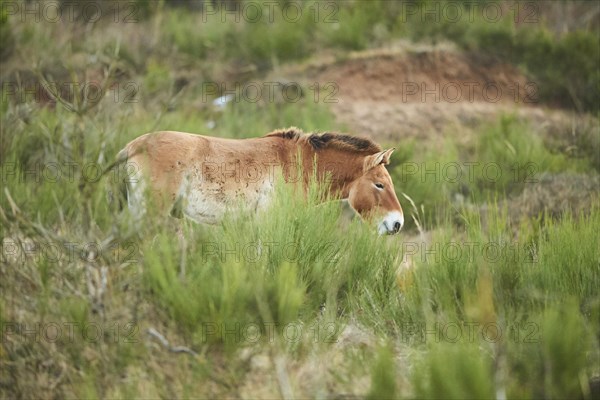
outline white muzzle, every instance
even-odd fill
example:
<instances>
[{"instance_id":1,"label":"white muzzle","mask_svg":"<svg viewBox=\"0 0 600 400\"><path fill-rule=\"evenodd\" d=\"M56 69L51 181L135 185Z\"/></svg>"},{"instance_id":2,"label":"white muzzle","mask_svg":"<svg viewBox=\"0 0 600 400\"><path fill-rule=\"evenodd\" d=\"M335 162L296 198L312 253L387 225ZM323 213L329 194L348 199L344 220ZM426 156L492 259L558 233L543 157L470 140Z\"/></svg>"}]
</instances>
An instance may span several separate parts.
<instances>
[{"instance_id":1,"label":"white muzzle","mask_svg":"<svg viewBox=\"0 0 600 400\"><path fill-rule=\"evenodd\" d=\"M402 213L398 211L392 211L385 215L385 216L378 225L378 231L379 235L389 234L387 235L397 234L401 229L404 224L404 217Z\"/></svg>"}]
</instances>

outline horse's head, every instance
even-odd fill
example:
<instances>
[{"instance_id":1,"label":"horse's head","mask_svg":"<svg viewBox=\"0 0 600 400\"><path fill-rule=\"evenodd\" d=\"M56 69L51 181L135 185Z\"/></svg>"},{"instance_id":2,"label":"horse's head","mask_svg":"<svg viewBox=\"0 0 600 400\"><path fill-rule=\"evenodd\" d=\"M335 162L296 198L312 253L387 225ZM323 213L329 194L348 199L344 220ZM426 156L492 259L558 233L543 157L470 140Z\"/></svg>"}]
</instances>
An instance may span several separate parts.
<instances>
[{"instance_id":1,"label":"horse's head","mask_svg":"<svg viewBox=\"0 0 600 400\"><path fill-rule=\"evenodd\" d=\"M393 183L385 165L389 164L389 159L394 149L389 149L365 157L364 162L363 173L350 184L349 191L348 200L352 208L357 211L362 218L366 220L377 224L377 229L379 234L395 234L399 232L404 223L404 218L402 209L398 199L395 193Z\"/></svg>"}]
</instances>

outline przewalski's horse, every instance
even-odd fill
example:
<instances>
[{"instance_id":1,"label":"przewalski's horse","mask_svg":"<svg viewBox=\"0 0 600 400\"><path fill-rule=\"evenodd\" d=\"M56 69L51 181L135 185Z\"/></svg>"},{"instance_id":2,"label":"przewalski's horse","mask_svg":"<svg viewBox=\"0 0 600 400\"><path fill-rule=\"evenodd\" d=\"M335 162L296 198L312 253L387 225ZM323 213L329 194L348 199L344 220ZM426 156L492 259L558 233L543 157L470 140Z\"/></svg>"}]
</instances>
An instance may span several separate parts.
<instances>
[{"instance_id":1,"label":"przewalski's horse","mask_svg":"<svg viewBox=\"0 0 600 400\"><path fill-rule=\"evenodd\" d=\"M316 176L318 182L328 180L331 197L339 199L347 199L351 207L365 220L376 223L379 234L397 234L404 223L402 208L396 196L391 178L385 167L394 149L382 150L380 146L368 139L335 133L307 134L296 128L276 130L263 137L236 140L171 131L164 131L145 134L128 143L118 156L119 162L127 162L128 168L133 169L126 189L129 208L140 213L146 210L145 192L149 191L155 204L162 213L180 213L195 221L203 223L217 223L229 208L240 204L240 200L250 207L259 208L267 204L273 192L278 174L282 174L286 183L301 183L306 189L310 176ZM298 173L298 165L304 171L301 177Z\"/></svg>"}]
</instances>

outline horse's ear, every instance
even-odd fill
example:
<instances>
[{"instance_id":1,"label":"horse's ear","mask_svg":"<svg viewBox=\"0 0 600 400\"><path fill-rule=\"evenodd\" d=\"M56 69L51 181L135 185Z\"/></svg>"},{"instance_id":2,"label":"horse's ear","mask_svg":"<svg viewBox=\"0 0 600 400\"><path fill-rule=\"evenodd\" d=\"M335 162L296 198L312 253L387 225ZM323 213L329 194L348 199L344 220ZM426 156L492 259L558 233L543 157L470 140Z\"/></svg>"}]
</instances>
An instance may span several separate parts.
<instances>
[{"instance_id":1,"label":"horse's ear","mask_svg":"<svg viewBox=\"0 0 600 400\"><path fill-rule=\"evenodd\" d=\"M382 151L366 157L364 165L364 170L367 171L381 164L388 165L390 161L391 154L394 152L395 148L390 148L390 149Z\"/></svg>"},{"instance_id":2,"label":"horse's ear","mask_svg":"<svg viewBox=\"0 0 600 400\"><path fill-rule=\"evenodd\" d=\"M392 154L395 150L395 148L391 148L389 149L384 151L381 163L385 164L383 165L388 165L390 162L390 158Z\"/></svg>"}]
</instances>

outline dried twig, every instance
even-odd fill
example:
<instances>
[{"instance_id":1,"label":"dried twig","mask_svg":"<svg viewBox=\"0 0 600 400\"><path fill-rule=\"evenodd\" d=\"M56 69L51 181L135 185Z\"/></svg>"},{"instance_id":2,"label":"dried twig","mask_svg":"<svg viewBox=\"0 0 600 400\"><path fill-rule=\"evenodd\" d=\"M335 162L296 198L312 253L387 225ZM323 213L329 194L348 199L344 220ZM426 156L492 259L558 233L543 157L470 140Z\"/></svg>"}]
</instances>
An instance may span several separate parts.
<instances>
[{"instance_id":1,"label":"dried twig","mask_svg":"<svg viewBox=\"0 0 600 400\"><path fill-rule=\"evenodd\" d=\"M289 399L293 399L294 397L289 378L289 376L285 367L285 360L283 356L276 356L274 361L275 365L276 375L282 397L287 400Z\"/></svg>"},{"instance_id":2,"label":"dried twig","mask_svg":"<svg viewBox=\"0 0 600 400\"><path fill-rule=\"evenodd\" d=\"M18 207L12 198L8 189L8 187L5 187L5 194L9 203L9 204L11 207L11 211L13 215L16 215L21 213L20 209ZM5 214L3 211L2 214L3 218L5 215Z\"/></svg>"},{"instance_id":3,"label":"dried twig","mask_svg":"<svg viewBox=\"0 0 600 400\"><path fill-rule=\"evenodd\" d=\"M401 194L410 202L410 203L414 211L415 212L411 212L411 216L417 227L419 234L422 240L424 237L424 230L420 222L420 218L419 211L416 205L411 197L404 193Z\"/></svg>"},{"instance_id":4,"label":"dried twig","mask_svg":"<svg viewBox=\"0 0 600 400\"><path fill-rule=\"evenodd\" d=\"M147 333L151 336L155 338L167 349L172 352L177 353L185 353L189 354L193 356L197 356L199 354L185 346L171 346L168 340L159 332L151 327L147 329Z\"/></svg>"},{"instance_id":5,"label":"dried twig","mask_svg":"<svg viewBox=\"0 0 600 400\"><path fill-rule=\"evenodd\" d=\"M90 303L92 304L93 309L103 315L104 305L103 300L107 285L108 280L107 277L107 267L103 266L98 269L96 268L88 262L85 265L85 273ZM88 253L87 259L92 260L95 258L95 253L92 251Z\"/></svg>"}]
</instances>

